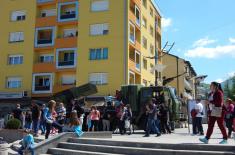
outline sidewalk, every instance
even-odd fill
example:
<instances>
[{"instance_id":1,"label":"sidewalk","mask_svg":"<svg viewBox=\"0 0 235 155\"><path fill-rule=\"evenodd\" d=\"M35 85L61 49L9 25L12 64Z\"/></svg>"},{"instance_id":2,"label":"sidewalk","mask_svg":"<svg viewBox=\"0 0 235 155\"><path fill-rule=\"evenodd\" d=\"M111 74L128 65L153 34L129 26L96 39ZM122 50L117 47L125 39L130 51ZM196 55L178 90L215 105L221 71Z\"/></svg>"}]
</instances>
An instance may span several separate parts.
<instances>
[{"instance_id":1,"label":"sidewalk","mask_svg":"<svg viewBox=\"0 0 235 155\"><path fill-rule=\"evenodd\" d=\"M204 136L196 136L198 135L192 136L192 135L188 133L188 128L180 128L182 129L177 129L176 128L175 133L163 135L160 137L154 137L157 135L152 135L149 137L143 137L143 134L141 134L125 135L114 134L112 140L121 141L139 142L156 143L161 143L180 144L201 144L201 143L198 139ZM218 127L216 126L215 126L213 134L209 142L209 144L217 144L222 140L222 136ZM233 139L228 139L228 145L235 145L235 140ZM204 131L206 134L207 126L207 125L204 125Z\"/></svg>"}]
</instances>

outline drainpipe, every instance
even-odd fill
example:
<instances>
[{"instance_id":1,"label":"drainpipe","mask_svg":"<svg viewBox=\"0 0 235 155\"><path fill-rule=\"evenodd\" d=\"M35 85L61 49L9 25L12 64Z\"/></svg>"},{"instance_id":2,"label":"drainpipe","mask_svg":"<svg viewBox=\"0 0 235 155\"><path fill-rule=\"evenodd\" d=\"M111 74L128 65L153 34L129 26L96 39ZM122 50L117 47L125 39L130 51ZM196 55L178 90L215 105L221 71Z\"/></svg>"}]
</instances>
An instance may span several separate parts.
<instances>
[{"instance_id":1,"label":"drainpipe","mask_svg":"<svg viewBox=\"0 0 235 155\"><path fill-rule=\"evenodd\" d=\"M179 97L179 57L177 55L176 59L177 67L177 94Z\"/></svg>"},{"instance_id":2,"label":"drainpipe","mask_svg":"<svg viewBox=\"0 0 235 155\"><path fill-rule=\"evenodd\" d=\"M123 37L124 43L124 83L126 84L130 83L128 82L129 78L128 80L129 75L128 72L129 72L127 68L128 68L128 54L127 56L128 52L128 28L129 26L127 20L128 22L128 2L130 1L126 0L124 2L124 39Z\"/></svg>"}]
</instances>

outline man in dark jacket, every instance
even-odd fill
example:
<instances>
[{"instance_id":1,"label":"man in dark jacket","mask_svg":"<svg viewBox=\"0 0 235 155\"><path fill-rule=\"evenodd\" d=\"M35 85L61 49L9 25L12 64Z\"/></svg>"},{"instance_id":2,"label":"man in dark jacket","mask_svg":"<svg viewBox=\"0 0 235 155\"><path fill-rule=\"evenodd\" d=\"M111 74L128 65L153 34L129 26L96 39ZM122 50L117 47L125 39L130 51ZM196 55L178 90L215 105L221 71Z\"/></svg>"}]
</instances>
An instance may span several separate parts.
<instances>
[{"instance_id":1,"label":"man in dark jacket","mask_svg":"<svg viewBox=\"0 0 235 155\"><path fill-rule=\"evenodd\" d=\"M34 136L37 137L38 135L39 126L41 115L41 110L39 106L34 102L36 101L32 101L32 116L33 124Z\"/></svg>"}]
</instances>

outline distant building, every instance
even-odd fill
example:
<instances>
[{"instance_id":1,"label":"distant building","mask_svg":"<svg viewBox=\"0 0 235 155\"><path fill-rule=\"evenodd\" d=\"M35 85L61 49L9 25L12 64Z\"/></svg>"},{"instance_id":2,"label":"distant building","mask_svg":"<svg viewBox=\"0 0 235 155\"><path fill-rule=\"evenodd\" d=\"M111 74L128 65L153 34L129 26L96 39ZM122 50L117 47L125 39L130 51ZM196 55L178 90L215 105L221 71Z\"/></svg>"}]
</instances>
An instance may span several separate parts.
<instances>
[{"instance_id":1,"label":"distant building","mask_svg":"<svg viewBox=\"0 0 235 155\"><path fill-rule=\"evenodd\" d=\"M165 65L166 66L164 70L163 71L163 75L162 75L164 79L175 77L173 81L169 82L167 85L177 88L178 96L183 97L188 99L192 99L195 98L195 93L196 93L194 81L197 74L192 66L190 62L171 54L163 53L166 54L162 57L163 61L163 65Z\"/></svg>"}]
</instances>

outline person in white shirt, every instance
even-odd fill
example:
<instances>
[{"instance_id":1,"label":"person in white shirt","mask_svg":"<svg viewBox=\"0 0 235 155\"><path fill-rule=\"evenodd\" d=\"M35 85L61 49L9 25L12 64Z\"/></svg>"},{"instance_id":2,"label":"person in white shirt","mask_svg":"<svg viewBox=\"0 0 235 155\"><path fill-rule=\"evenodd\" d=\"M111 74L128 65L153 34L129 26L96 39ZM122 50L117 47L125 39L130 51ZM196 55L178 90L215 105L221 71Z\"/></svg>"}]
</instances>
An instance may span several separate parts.
<instances>
[{"instance_id":1,"label":"person in white shirt","mask_svg":"<svg viewBox=\"0 0 235 155\"><path fill-rule=\"evenodd\" d=\"M203 126L202 125L203 111L203 106L201 102L201 99L196 99L196 102L195 109L197 113L195 120L196 127L198 131L198 132L200 135L204 135Z\"/></svg>"}]
</instances>

